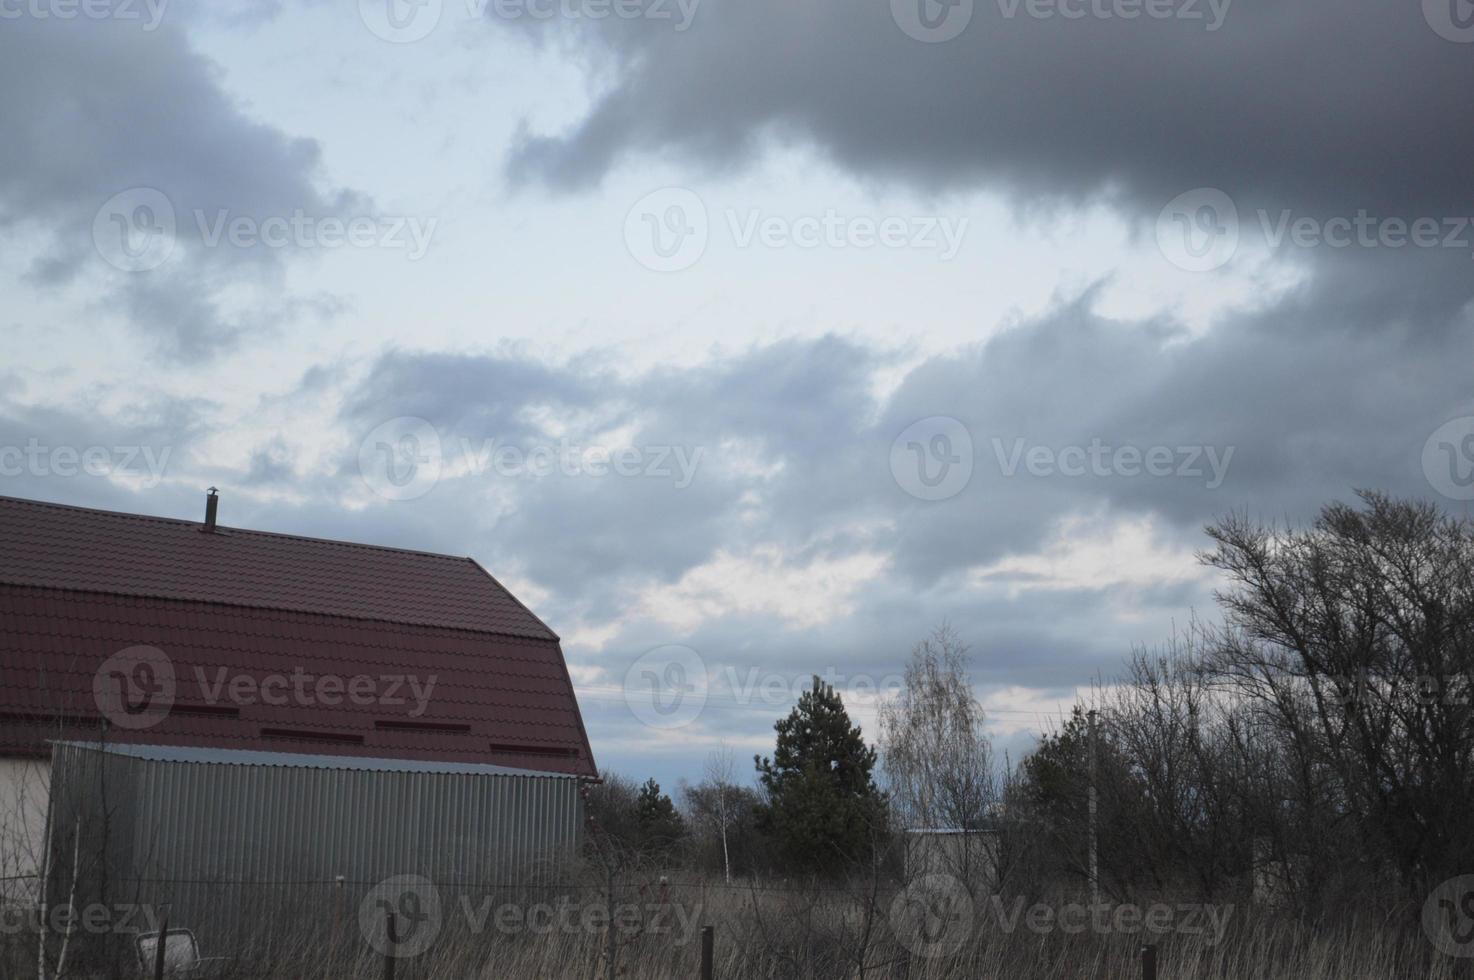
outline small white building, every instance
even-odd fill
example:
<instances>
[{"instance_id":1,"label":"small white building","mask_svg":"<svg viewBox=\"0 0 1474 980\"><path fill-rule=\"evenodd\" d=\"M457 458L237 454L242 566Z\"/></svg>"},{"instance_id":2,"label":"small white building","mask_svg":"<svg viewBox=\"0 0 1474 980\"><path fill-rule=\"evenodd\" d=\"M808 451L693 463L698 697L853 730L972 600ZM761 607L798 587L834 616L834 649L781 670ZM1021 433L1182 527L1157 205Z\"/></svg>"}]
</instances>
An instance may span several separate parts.
<instances>
[{"instance_id":1,"label":"small white building","mask_svg":"<svg viewBox=\"0 0 1474 980\"><path fill-rule=\"evenodd\" d=\"M1000 836L997 831L938 828L915 828L906 830L904 840L905 876L909 882L928 875L946 875L965 883L974 894L990 894L997 890L1000 876Z\"/></svg>"}]
</instances>

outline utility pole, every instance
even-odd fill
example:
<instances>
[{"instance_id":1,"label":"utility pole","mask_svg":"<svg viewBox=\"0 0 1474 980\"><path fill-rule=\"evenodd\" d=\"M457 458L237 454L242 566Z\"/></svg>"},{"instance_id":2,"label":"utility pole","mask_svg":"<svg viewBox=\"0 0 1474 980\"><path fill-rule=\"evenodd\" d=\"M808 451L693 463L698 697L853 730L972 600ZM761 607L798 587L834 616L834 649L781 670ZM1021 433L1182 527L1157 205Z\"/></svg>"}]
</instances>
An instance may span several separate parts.
<instances>
[{"instance_id":1,"label":"utility pole","mask_svg":"<svg viewBox=\"0 0 1474 980\"><path fill-rule=\"evenodd\" d=\"M1091 891L1091 903L1093 908L1099 906L1098 847L1097 754L1097 711L1091 708L1088 712L1089 736L1089 799L1088 803L1089 833L1089 872Z\"/></svg>"}]
</instances>

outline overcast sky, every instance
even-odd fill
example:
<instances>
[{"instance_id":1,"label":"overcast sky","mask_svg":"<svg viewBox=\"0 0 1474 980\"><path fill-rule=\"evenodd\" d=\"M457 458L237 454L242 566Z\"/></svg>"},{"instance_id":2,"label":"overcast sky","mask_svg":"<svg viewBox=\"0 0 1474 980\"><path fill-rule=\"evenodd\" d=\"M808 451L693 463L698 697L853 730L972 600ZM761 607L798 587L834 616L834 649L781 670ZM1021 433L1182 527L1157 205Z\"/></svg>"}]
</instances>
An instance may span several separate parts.
<instances>
[{"instance_id":1,"label":"overcast sky","mask_svg":"<svg viewBox=\"0 0 1474 980\"><path fill-rule=\"evenodd\" d=\"M695 777L714 746L771 752L772 726L813 671L831 675L874 736L871 690L893 681L913 643L945 620L972 646L974 680L1001 746L1013 751L1126 655L1214 612L1213 581L1195 562L1204 524L1232 510L1298 523L1361 486L1435 500L1461 514L1474 494L1474 225L1474 10L1466 0L551 0L211 0L0 0L0 379L0 494L194 519L216 484L226 524L474 556L561 634L599 763L637 777Z\"/></svg>"}]
</instances>

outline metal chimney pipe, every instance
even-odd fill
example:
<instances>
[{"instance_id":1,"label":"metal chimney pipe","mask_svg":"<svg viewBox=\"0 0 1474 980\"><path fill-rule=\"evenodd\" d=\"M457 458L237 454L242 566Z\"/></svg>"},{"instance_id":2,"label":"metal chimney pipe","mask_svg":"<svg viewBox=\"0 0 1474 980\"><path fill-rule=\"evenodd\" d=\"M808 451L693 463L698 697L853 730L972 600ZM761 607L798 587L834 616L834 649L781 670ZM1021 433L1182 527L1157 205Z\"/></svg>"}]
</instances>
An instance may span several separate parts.
<instances>
[{"instance_id":1,"label":"metal chimney pipe","mask_svg":"<svg viewBox=\"0 0 1474 980\"><path fill-rule=\"evenodd\" d=\"M203 529L206 533L212 533L216 530L218 509L218 488L212 486L208 488L205 523Z\"/></svg>"}]
</instances>

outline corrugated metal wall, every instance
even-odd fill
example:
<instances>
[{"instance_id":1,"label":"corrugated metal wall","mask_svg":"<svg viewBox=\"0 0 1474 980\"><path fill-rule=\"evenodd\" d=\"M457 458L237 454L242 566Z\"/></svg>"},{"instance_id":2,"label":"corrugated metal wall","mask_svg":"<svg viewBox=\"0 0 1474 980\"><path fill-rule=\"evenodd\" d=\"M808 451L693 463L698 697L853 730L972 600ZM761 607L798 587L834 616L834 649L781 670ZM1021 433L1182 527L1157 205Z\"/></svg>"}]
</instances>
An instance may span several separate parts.
<instances>
[{"instance_id":1,"label":"corrugated metal wall","mask_svg":"<svg viewBox=\"0 0 1474 980\"><path fill-rule=\"evenodd\" d=\"M381 880L396 875L419 875L445 887L492 894L556 878L559 862L575 853L582 820L582 800L576 778L531 774L501 775L187 763L135 758L72 745L57 745L53 755L53 853L68 851L79 825L88 850L105 854L105 861L83 859L84 875L109 894L85 890L104 900L173 906L172 921L201 930L247 916L249 909L334 900L351 909Z\"/></svg>"}]
</instances>

